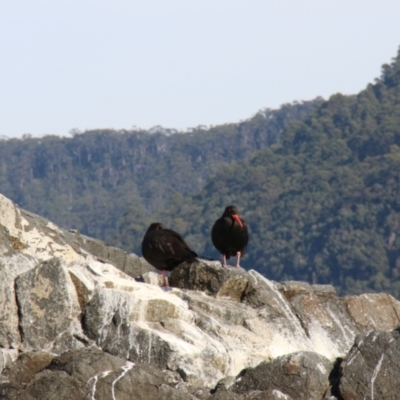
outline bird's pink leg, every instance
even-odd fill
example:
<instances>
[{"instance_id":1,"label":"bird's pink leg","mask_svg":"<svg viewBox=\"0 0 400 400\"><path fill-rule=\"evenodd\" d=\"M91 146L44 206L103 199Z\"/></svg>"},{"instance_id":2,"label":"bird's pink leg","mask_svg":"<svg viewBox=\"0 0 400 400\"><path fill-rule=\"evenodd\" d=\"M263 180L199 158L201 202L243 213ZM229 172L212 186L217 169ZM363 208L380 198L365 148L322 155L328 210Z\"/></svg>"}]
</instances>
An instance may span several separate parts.
<instances>
[{"instance_id":1,"label":"bird's pink leg","mask_svg":"<svg viewBox=\"0 0 400 400\"><path fill-rule=\"evenodd\" d=\"M226 259L226 255L224 254L222 254L223 264L224 267L227 267Z\"/></svg>"},{"instance_id":2,"label":"bird's pink leg","mask_svg":"<svg viewBox=\"0 0 400 400\"><path fill-rule=\"evenodd\" d=\"M237 252L236 257L237 257L236 268L240 268L240 261L241 253L239 252Z\"/></svg>"},{"instance_id":3,"label":"bird's pink leg","mask_svg":"<svg viewBox=\"0 0 400 400\"><path fill-rule=\"evenodd\" d=\"M162 287L167 287L169 286L166 279L166 270L162 270L163 283Z\"/></svg>"}]
</instances>

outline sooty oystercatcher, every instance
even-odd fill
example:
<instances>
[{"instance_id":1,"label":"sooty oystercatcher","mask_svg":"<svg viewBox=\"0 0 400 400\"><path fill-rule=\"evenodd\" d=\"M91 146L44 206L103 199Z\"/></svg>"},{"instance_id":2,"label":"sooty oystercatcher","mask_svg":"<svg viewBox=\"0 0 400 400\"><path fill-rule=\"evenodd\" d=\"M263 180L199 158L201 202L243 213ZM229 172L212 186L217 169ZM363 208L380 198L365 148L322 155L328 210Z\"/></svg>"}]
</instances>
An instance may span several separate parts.
<instances>
[{"instance_id":1,"label":"sooty oystercatcher","mask_svg":"<svg viewBox=\"0 0 400 400\"><path fill-rule=\"evenodd\" d=\"M196 261L197 254L191 250L181 235L173 230L167 229L160 223L156 222L151 224L145 234L142 243L142 254L146 261L162 272L163 280L163 286L168 286L166 282L166 271L171 271L180 264L185 261L189 263L192 263Z\"/></svg>"},{"instance_id":2,"label":"sooty oystercatcher","mask_svg":"<svg viewBox=\"0 0 400 400\"><path fill-rule=\"evenodd\" d=\"M223 264L226 268L226 260L233 256L237 257L236 267L239 268L240 258L244 254L248 241L248 228L244 221L238 215L237 207L231 205L225 208L223 215L213 225L211 233L212 242L216 249L222 254Z\"/></svg>"}]
</instances>

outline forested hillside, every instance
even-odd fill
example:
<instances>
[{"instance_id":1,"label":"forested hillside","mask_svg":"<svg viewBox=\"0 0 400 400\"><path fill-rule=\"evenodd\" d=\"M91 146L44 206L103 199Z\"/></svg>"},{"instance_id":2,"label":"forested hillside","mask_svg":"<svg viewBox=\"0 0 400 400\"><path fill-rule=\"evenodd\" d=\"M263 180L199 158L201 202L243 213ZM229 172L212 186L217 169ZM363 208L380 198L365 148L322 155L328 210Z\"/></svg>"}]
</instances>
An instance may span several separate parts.
<instances>
[{"instance_id":1,"label":"forested hillside","mask_svg":"<svg viewBox=\"0 0 400 400\"><path fill-rule=\"evenodd\" d=\"M273 280L298 279L314 283L333 283L343 294L370 291L387 291L400 298L400 51L392 63L382 67L382 76L356 96L333 95L327 102L320 99L310 102L287 105L278 110L266 110L243 122L206 129L199 128L187 133L162 134L143 131L122 131L100 130L74 134L72 138L46 137L41 139L25 138L0 141L0 191L23 207L42 215L67 228L72 228L140 254L140 243L144 232L150 222L159 221L183 234L198 253L214 257L219 256L210 243L210 228L227 204L235 204L250 227L250 242L241 266L256 269Z\"/></svg>"},{"instance_id":2,"label":"forested hillside","mask_svg":"<svg viewBox=\"0 0 400 400\"><path fill-rule=\"evenodd\" d=\"M100 130L78 133L69 138L52 137L0 140L0 192L13 200L22 207L46 217L63 227L76 229L85 234L105 240L109 244L121 245L122 240L127 251L138 251L145 225L154 213L171 205L171 197L199 193L209 179L222 164L248 158L255 150L264 148L276 142L280 133L291 120L302 118L311 113L322 102L322 98L315 101L283 105L279 110L263 110L248 120L237 124L228 124L208 129L199 127L186 133L133 131ZM124 215L128 210L140 216L141 220L135 226L135 235L129 239L118 234L120 225L124 222Z\"/></svg>"},{"instance_id":3,"label":"forested hillside","mask_svg":"<svg viewBox=\"0 0 400 400\"><path fill-rule=\"evenodd\" d=\"M400 52L391 64L382 66L382 77L356 96L335 95L318 107L314 113L303 120L290 123L280 136L279 143L253 154L251 158L222 166L199 194L188 198L176 197L172 203L154 217L181 231L197 251L216 256L209 239L209 234L213 221L222 213L223 207L229 203L236 204L250 227L251 234L247 257L242 261L245 268L254 267L270 278L278 280L295 278L311 282L333 284L344 293L360 293L366 291L388 291L400 298ZM133 210L126 215L121 233L123 240L130 240L140 217Z\"/></svg>"}]
</instances>

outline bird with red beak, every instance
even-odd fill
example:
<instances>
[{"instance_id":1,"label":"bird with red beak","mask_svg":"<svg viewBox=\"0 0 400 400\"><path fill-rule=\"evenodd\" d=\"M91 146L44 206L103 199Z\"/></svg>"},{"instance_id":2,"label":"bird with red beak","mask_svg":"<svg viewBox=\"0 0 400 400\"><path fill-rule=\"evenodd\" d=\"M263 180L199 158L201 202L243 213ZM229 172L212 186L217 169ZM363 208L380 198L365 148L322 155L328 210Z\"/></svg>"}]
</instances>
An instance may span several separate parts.
<instances>
[{"instance_id":1,"label":"bird with red beak","mask_svg":"<svg viewBox=\"0 0 400 400\"><path fill-rule=\"evenodd\" d=\"M247 226L244 221L239 217L237 208L232 205L225 208L223 215L217 220L215 222L212 228L211 235L212 242L216 249L221 253L224 267L227 266L226 260L232 256L236 256L236 267L240 268L240 259L243 255L246 249L248 242L249 235Z\"/></svg>"}]
</instances>

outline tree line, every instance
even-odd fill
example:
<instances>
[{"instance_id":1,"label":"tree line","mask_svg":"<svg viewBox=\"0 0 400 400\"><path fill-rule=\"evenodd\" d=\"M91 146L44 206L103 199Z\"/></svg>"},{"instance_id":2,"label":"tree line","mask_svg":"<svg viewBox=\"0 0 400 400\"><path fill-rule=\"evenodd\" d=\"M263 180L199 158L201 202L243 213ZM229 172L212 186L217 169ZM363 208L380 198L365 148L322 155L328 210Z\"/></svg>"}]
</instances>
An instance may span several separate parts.
<instances>
[{"instance_id":1,"label":"tree line","mask_svg":"<svg viewBox=\"0 0 400 400\"><path fill-rule=\"evenodd\" d=\"M250 242L241 266L255 269L274 280L298 279L313 283L332 284L343 294L354 294L369 291L386 291L400 298L400 51L391 63L383 66L381 76L355 96L336 94L326 101L320 98L307 102L287 104L276 110L262 110L246 121L209 128L199 127L188 132L132 131L97 130L74 134L71 138L48 137L0 140L0 191L23 207L46 217L66 228L73 228L140 255L140 243L147 226L152 222L158 221L181 233L196 252L211 257L219 256L211 244L210 233L212 224L222 213L226 205L235 204L250 229Z\"/></svg>"}]
</instances>

